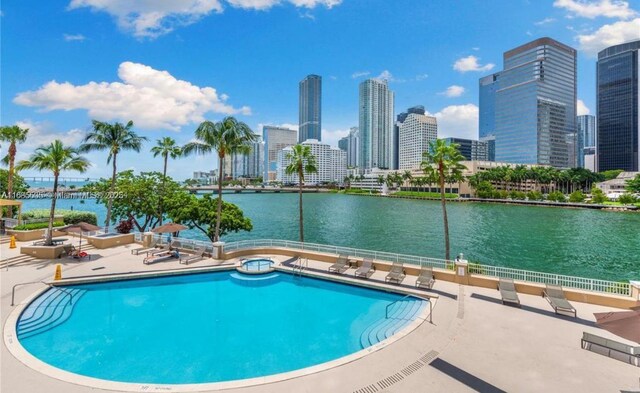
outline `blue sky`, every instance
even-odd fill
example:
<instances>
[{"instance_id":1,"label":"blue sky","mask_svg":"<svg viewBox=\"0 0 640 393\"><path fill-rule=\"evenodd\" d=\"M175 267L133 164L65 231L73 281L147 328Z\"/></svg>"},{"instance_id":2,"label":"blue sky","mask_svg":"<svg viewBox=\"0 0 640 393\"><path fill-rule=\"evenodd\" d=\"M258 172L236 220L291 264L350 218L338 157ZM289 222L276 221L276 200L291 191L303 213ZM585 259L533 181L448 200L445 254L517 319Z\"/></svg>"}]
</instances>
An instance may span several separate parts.
<instances>
[{"instance_id":1,"label":"blue sky","mask_svg":"<svg viewBox=\"0 0 640 393\"><path fill-rule=\"evenodd\" d=\"M19 150L22 159L38 145L58 138L77 145L93 119L108 121L134 120L138 132L154 140L169 134L182 144L188 142L202 119L216 120L232 113L260 133L262 124L297 124L298 115L298 81L311 72L323 76L323 140L333 145L358 123L358 83L369 77L387 77L396 96L396 113L419 103L438 118L440 136L477 137L478 77L502 69L502 52L539 37L549 36L578 49L578 96L582 113L595 111L595 56L597 51L609 45L640 38L640 1L590 0L214 0L130 1L120 0L25 0L2 2L1 30L2 52L1 123L30 127L33 138ZM195 171L215 168L213 156L172 161L169 174L182 180ZM160 170L161 162L147 154L124 153L119 161L121 169ZM92 152L90 176L107 176L106 155Z\"/></svg>"}]
</instances>

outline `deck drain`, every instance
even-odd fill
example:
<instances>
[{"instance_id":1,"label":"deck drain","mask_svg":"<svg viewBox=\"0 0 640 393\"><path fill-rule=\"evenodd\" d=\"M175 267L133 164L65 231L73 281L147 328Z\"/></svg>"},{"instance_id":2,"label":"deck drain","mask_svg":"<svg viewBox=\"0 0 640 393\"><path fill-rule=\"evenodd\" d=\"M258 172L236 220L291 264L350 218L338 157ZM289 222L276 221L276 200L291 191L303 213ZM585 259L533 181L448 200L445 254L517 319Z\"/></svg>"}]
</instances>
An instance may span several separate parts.
<instances>
[{"instance_id":1,"label":"deck drain","mask_svg":"<svg viewBox=\"0 0 640 393\"><path fill-rule=\"evenodd\" d=\"M378 392L378 388L374 385L373 384L354 391L353 393L373 393Z\"/></svg>"},{"instance_id":2,"label":"deck drain","mask_svg":"<svg viewBox=\"0 0 640 393\"><path fill-rule=\"evenodd\" d=\"M387 388L400 381L405 378L399 373L397 373L393 375L381 380L377 382L378 386L383 389Z\"/></svg>"},{"instance_id":3,"label":"deck drain","mask_svg":"<svg viewBox=\"0 0 640 393\"><path fill-rule=\"evenodd\" d=\"M420 358L420 361L424 363L424 364L428 364L436 358L439 354L437 351L433 350L432 350Z\"/></svg>"},{"instance_id":4,"label":"deck drain","mask_svg":"<svg viewBox=\"0 0 640 393\"><path fill-rule=\"evenodd\" d=\"M424 363L419 360L400 370L405 376L408 376L412 374L417 371L425 365Z\"/></svg>"}]
</instances>

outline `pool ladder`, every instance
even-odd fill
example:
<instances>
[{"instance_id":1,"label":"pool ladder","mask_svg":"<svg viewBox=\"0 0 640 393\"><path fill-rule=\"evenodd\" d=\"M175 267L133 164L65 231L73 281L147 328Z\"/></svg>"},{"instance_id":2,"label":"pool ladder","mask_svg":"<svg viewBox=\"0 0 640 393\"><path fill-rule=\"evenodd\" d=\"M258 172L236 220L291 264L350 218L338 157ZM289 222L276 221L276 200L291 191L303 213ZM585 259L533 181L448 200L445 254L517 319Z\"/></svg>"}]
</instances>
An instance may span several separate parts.
<instances>
[{"instance_id":1,"label":"pool ladder","mask_svg":"<svg viewBox=\"0 0 640 393\"><path fill-rule=\"evenodd\" d=\"M294 276L297 276L301 277L302 275L303 270L304 270L308 268L308 258L298 258L297 260L298 264L293 264L293 272Z\"/></svg>"}]
</instances>

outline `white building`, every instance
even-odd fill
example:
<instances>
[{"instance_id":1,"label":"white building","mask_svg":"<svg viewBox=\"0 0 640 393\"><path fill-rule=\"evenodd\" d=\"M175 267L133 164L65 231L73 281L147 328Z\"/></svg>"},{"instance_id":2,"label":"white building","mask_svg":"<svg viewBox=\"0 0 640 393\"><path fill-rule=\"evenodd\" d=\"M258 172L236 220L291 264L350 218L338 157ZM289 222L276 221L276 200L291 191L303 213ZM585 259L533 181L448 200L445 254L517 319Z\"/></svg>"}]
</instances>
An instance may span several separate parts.
<instances>
[{"instance_id":1,"label":"white building","mask_svg":"<svg viewBox=\"0 0 640 393\"><path fill-rule=\"evenodd\" d=\"M318 173L305 174L305 185L316 185L326 183L343 183L344 179L347 175L347 161L346 152L313 139L309 139L301 144L305 146L310 146L311 152L315 157ZM298 174L288 175L284 172L290 161L287 156L292 153L293 147L286 147L278 153L277 170L276 180L285 184L298 184Z\"/></svg>"},{"instance_id":2,"label":"white building","mask_svg":"<svg viewBox=\"0 0 640 393\"><path fill-rule=\"evenodd\" d=\"M263 127L264 150L263 173L263 182L268 182L276 179L278 153L286 147L295 145L297 142L297 132L298 131L280 127L268 126Z\"/></svg>"},{"instance_id":3,"label":"white building","mask_svg":"<svg viewBox=\"0 0 640 393\"><path fill-rule=\"evenodd\" d=\"M194 170L192 179L196 180L202 184L213 184L217 182L217 171L215 170L204 172L206 171L195 171Z\"/></svg>"},{"instance_id":4,"label":"white building","mask_svg":"<svg viewBox=\"0 0 640 393\"><path fill-rule=\"evenodd\" d=\"M429 149L429 143L437 139L437 122L436 118L422 114L414 113L409 113L406 118L399 126L399 170L413 169L419 167L423 159L423 153Z\"/></svg>"},{"instance_id":5,"label":"white building","mask_svg":"<svg viewBox=\"0 0 640 393\"><path fill-rule=\"evenodd\" d=\"M362 171L373 168L389 169L393 168L394 158L393 122L394 104L394 93L388 89L388 84L386 80L370 79L362 82L359 86L359 101L360 165Z\"/></svg>"}]
</instances>

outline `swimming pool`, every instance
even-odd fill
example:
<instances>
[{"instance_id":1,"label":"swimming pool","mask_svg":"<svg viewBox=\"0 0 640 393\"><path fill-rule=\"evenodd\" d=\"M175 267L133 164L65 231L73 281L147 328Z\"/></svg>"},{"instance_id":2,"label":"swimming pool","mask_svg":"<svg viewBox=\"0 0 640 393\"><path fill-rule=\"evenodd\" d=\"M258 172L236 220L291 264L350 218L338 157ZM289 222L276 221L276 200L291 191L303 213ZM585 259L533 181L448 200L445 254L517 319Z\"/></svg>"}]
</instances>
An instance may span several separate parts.
<instances>
[{"instance_id":1,"label":"swimming pool","mask_svg":"<svg viewBox=\"0 0 640 393\"><path fill-rule=\"evenodd\" d=\"M49 289L29 304L21 314L16 326L18 340L30 354L54 367L85 376L119 382L167 384L197 384L247 379L292 371L320 364L349 355L376 344L398 332L422 315L428 302L424 300L376 290L306 277L299 277L277 272L256 276L226 271L57 287Z\"/></svg>"}]
</instances>

